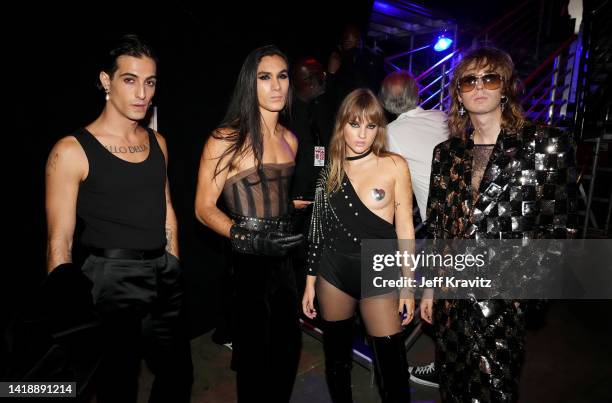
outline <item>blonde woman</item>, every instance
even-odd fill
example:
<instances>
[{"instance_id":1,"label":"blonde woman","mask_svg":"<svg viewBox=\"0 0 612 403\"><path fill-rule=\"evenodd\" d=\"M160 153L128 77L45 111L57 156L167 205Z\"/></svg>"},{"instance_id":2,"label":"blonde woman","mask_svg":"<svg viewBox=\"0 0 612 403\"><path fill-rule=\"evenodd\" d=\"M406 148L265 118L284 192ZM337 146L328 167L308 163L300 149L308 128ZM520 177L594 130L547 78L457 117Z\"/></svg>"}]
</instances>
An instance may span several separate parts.
<instances>
[{"instance_id":1,"label":"blonde woman","mask_svg":"<svg viewBox=\"0 0 612 403\"><path fill-rule=\"evenodd\" d=\"M414 299L401 297L396 291L384 296L363 298L361 287L361 239L415 239L412 217L412 192L409 170L404 158L386 151L385 144L386 123L382 107L372 92L365 89L358 89L348 95L340 107L331 141L329 162L318 183L311 226L307 284L302 302L304 314L311 319L318 315L313 303L316 295L324 323L324 349L326 361L326 378L333 402L352 402L350 373L351 365L353 315L358 305L368 333L371 337L378 385L383 402L409 402L409 377L401 328L413 319ZM403 322L401 316L405 310L406 316Z\"/></svg>"}]
</instances>

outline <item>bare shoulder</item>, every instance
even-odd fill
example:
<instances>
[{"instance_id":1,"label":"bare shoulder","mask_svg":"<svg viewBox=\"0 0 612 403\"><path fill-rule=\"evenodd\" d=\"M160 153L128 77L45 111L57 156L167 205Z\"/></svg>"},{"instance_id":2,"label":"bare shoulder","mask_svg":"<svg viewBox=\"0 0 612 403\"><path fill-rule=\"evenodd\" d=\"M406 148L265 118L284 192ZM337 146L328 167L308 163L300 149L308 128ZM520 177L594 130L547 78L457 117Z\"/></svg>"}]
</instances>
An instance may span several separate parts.
<instances>
[{"instance_id":1,"label":"bare shoulder","mask_svg":"<svg viewBox=\"0 0 612 403\"><path fill-rule=\"evenodd\" d=\"M161 146L165 148L167 145L165 138L162 134L157 131L152 129L152 130L155 135L156 139L160 145Z\"/></svg>"},{"instance_id":2,"label":"bare shoulder","mask_svg":"<svg viewBox=\"0 0 612 403\"><path fill-rule=\"evenodd\" d=\"M167 154L167 143L165 138L162 134L155 130L151 129L155 135L155 138L160 147L165 155Z\"/></svg>"},{"instance_id":3,"label":"bare shoulder","mask_svg":"<svg viewBox=\"0 0 612 403\"><path fill-rule=\"evenodd\" d=\"M59 140L53 147L49 154L46 169L48 175L60 169L84 175L86 172L88 167L88 163L86 154L78 140L73 136L66 136Z\"/></svg>"},{"instance_id":4,"label":"bare shoulder","mask_svg":"<svg viewBox=\"0 0 612 403\"><path fill-rule=\"evenodd\" d=\"M410 173L408 164L405 158L398 154L393 153L389 153L384 159L386 166L384 166L385 171L391 176L396 183L403 183L410 182Z\"/></svg>"},{"instance_id":5,"label":"bare shoulder","mask_svg":"<svg viewBox=\"0 0 612 403\"><path fill-rule=\"evenodd\" d=\"M238 132L236 130L228 127L224 127L222 128L217 128L212 131L207 138L205 147L203 152L208 154L211 158L217 158L221 156L234 142L235 136Z\"/></svg>"},{"instance_id":6,"label":"bare shoulder","mask_svg":"<svg viewBox=\"0 0 612 403\"><path fill-rule=\"evenodd\" d=\"M75 137L70 135L62 138L55 144L50 153L50 158L65 158L69 160L80 159L82 158L86 160L86 156L84 151L80 143Z\"/></svg>"},{"instance_id":7,"label":"bare shoulder","mask_svg":"<svg viewBox=\"0 0 612 403\"><path fill-rule=\"evenodd\" d=\"M215 128L210 135L210 139L226 141L231 141L231 139L237 134L238 130L230 127L221 127L219 128Z\"/></svg>"},{"instance_id":8,"label":"bare shoulder","mask_svg":"<svg viewBox=\"0 0 612 403\"><path fill-rule=\"evenodd\" d=\"M287 128L283 126L282 125L283 134L286 141L297 144L298 140L296 136L292 132L292 131Z\"/></svg>"},{"instance_id":9,"label":"bare shoulder","mask_svg":"<svg viewBox=\"0 0 612 403\"><path fill-rule=\"evenodd\" d=\"M298 138L288 129L284 127L283 128L283 132L285 141L288 143L294 152L297 150L298 144Z\"/></svg>"},{"instance_id":10,"label":"bare shoulder","mask_svg":"<svg viewBox=\"0 0 612 403\"><path fill-rule=\"evenodd\" d=\"M408 164L405 158L398 154L394 153L389 153L384 157L382 159L384 164L386 164L385 168L387 168L391 171L398 173L403 173L408 172L409 168L408 169Z\"/></svg>"},{"instance_id":11,"label":"bare shoulder","mask_svg":"<svg viewBox=\"0 0 612 403\"><path fill-rule=\"evenodd\" d=\"M155 130L151 129L155 135L156 140L161 149L165 159L168 160L167 143L163 135Z\"/></svg>"},{"instance_id":12,"label":"bare shoulder","mask_svg":"<svg viewBox=\"0 0 612 403\"><path fill-rule=\"evenodd\" d=\"M212 144L225 148L234 142L238 133L238 130L228 127L223 127L221 128L217 128L212 131L207 139L207 143Z\"/></svg>"}]
</instances>

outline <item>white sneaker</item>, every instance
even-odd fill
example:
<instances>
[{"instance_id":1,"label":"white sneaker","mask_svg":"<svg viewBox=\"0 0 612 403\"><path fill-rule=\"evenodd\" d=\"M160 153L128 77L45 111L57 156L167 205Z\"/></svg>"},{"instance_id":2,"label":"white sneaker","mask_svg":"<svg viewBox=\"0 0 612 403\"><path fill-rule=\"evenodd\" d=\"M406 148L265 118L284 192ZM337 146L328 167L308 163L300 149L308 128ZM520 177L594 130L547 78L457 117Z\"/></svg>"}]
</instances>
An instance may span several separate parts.
<instances>
[{"instance_id":1,"label":"white sneaker","mask_svg":"<svg viewBox=\"0 0 612 403\"><path fill-rule=\"evenodd\" d=\"M439 388L438 374L433 361L432 363L422 366L409 367L410 380L417 384L432 387Z\"/></svg>"}]
</instances>

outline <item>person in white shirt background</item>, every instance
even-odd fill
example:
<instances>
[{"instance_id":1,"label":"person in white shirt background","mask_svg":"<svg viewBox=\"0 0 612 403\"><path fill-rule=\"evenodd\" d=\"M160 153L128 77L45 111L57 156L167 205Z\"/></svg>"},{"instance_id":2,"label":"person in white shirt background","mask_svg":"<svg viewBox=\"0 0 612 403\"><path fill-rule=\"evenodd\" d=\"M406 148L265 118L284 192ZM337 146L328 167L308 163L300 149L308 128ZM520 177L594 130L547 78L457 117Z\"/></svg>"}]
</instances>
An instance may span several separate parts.
<instances>
[{"instance_id":1,"label":"person in white shirt background","mask_svg":"<svg viewBox=\"0 0 612 403\"><path fill-rule=\"evenodd\" d=\"M436 145L448 139L449 133L446 113L439 110L425 110L419 106L418 86L414 78L407 71L397 71L388 75L383 81L380 92L380 100L387 111L398 117L387 126L387 142L389 150L403 156L408 162L412 180L413 189L419 209L422 222L426 221L426 208L428 196L432 156L433 150Z\"/></svg>"},{"instance_id":2,"label":"person in white shirt background","mask_svg":"<svg viewBox=\"0 0 612 403\"><path fill-rule=\"evenodd\" d=\"M390 113L398 117L387 125L387 145L389 150L401 155L407 160L411 178L413 191L417 202L422 222L426 222L426 210L430 185L431 164L434 147L449 138L449 131L446 112L438 110L425 110L418 105L419 99L419 89L415 79L407 71L396 71L386 76L382 83L379 97L384 108ZM428 365L409 367L410 378L413 382L430 387L438 387L438 375L433 362Z\"/></svg>"}]
</instances>

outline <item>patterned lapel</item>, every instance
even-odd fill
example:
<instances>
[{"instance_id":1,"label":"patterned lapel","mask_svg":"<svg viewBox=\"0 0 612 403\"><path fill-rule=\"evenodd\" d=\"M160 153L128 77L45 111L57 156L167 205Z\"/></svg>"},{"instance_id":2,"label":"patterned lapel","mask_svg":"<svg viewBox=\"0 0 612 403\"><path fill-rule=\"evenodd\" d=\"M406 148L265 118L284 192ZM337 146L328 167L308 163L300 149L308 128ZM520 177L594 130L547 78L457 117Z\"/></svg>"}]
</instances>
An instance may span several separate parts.
<instances>
[{"instance_id":1,"label":"patterned lapel","mask_svg":"<svg viewBox=\"0 0 612 403\"><path fill-rule=\"evenodd\" d=\"M433 159L441 162L435 171L439 172L432 184L435 188L438 200L435 208L441 216L441 225L444 235L438 233L438 236L448 239L457 238L462 238L466 227L469 223L472 202L470 188L472 173L472 154L473 144L472 140L465 141L455 138L446 143L445 147L439 148L439 154Z\"/></svg>"},{"instance_id":2,"label":"patterned lapel","mask_svg":"<svg viewBox=\"0 0 612 403\"><path fill-rule=\"evenodd\" d=\"M436 237L448 239L459 238L474 238L480 222L491 212L495 205L492 201L506 188L516 168L521 165L515 158L521 142L514 134L506 134L502 132L498 138L490 158L479 188L481 196L473 206L471 184L472 174L473 152L474 147L472 134L464 141L457 138L452 139L442 144L435 150L432 167L432 177L428 215L432 223L435 222L432 229Z\"/></svg>"},{"instance_id":3,"label":"patterned lapel","mask_svg":"<svg viewBox=\"0 0 612 403\"><path fill-rule=\"evenodd\" d=\"M466 237L472 237L476 231L478 224L493 212L502 193L508 190L510 180L518 168L519 170L521 165L517 157L522 145L522 139L519 133L507 133L503 130L499 135L493 150L478 189L479 198L471 210L470 224L466 230ZM471 159L468 163L472 164Z\"/></svg>"}]
</instances>

